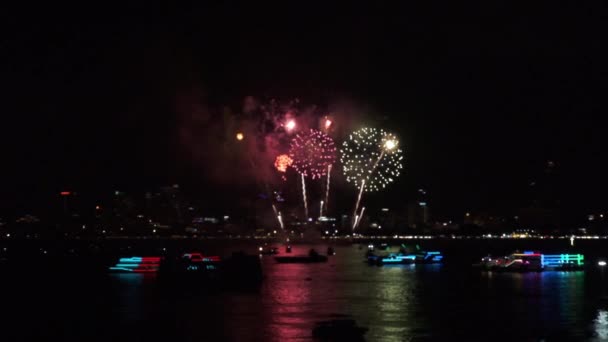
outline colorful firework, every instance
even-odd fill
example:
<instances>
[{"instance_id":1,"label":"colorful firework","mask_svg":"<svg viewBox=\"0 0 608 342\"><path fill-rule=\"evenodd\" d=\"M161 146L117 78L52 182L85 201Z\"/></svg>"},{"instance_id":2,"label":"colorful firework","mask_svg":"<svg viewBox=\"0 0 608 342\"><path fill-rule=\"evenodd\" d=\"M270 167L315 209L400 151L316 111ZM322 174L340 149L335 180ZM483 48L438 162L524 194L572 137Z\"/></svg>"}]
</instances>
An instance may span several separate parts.
<instances>
[{"instance_id":1,"label":"colorful firework","mask_svg":"<svg viewBox=\"0 0 608 342\"><path fill-rule=\"evenodd\" d=\"M380 129L370 128L362 128L352 133L349 137L343 144L341 151L341 159L345 176L347 181L352 183L360 189L357 198L353 215L353 230L357 227L363 212L358 213L358 209L360 204L363 192L366 191L371 192L383 189L398 177L403 166L402 162L403 160L402 152L398 147L398 141L395 136Z\"/></svg>"},{"instance_id":2,"label":"colorful firework","mask_svg":"<svg viewBox=\"0 0 608 342\"><path fill-rule=\"evenodd\" d=\"M395 136L380 129L370 128L362 128L352 133L349 137L343 144L341 150L341 160L345 177L348 182L352 183L358 188L368 192L378 191L383 189L389 184L393 182L400 174L403 167L403 154L402 150L398 148L398 141Z\"/></svg>"},{"instance_id":3,"label":"colorful firework","mask_svg":"<svg viewBox=\"0 0 608 342\"><path fill-rule=\"evenodd\" d=\"M293 159L288 156L289 155L283 154L278 156L277 156L274 163L275 168L279 171L284 173L286 172L288 167L292 165L293 161Z\"/></svg>"},{"instance_id":4,"label":"colorful firework","mask_svg":"<svg viewBox=\"0 0 608 342\"><path fill-rule=\"evenodd\" d=\"M284 125L286 131L288 132L292 132L296 127L296 121L293 119L289 119Z\"/></svg>"},{"instance_id":5,"label":"colorful firework","mask_svg":"<svg viewBox=\"0 0 608 342\"><path fill-rule=\"evenodd\" d=\"M323 132L311 129L311 130L297 134L295 138L291 141L289 156L294 160L292 165L303 177L310 177L314 179L319 178L327 174L328 166L333 164L336 159L336 148L333 140Z\"/></svg>"}]
</instances>

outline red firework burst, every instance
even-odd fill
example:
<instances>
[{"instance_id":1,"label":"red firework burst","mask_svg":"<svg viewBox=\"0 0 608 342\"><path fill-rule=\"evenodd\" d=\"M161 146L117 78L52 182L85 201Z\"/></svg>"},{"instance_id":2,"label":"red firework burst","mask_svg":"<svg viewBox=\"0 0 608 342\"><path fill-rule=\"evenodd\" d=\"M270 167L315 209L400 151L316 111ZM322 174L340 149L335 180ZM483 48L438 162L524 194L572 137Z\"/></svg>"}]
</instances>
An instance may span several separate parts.
<instances>
[{"instance_id":1,"label":"red firework burst","mask_svg":"<svg viewBox=\"0 0 608 342\"><path fill-rule=\"evenodd\" d=\"M311 129L311 130L297 134L291 142L289 155L293 161L292 166L301 174L306 177L316 178L320 178L327 173L328 166L334 163L336 159L336 148L333 139L326 134L320 131Z\"/></svg>"}]
</instances>

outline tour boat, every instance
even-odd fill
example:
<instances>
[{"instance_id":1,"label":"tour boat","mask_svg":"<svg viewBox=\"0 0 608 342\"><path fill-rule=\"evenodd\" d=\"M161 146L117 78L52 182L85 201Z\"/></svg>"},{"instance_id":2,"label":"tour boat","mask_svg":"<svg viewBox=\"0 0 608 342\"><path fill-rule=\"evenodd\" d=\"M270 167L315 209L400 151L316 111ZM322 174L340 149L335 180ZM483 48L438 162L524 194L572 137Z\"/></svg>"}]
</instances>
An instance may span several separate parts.
<instances>
[{"instance_id":1,"label":"tour boat","mask_svg":"<svg viewBox=\"0 0 608 342\"><path fill-rule=\"evenodd\" d=\"M543 254L538 252L528 251L521 253L517 252L503 257L493 258L489 256L482 258L478 266L485 270L508 271L532 271L555 270L579 270L584 268L584 255L580 254Z\"/></svg>"}]
</instances>

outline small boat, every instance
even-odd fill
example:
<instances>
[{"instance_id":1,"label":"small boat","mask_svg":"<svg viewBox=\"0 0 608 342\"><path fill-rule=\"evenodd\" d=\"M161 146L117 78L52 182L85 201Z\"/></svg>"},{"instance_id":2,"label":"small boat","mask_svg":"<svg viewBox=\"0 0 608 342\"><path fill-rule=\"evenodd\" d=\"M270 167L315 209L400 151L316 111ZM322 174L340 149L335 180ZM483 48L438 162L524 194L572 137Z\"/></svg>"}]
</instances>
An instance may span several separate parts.
<instances>
[{"instance_id":1,"label":"small boat","mask_svg":"<svg viewBox=\"0 0 608 342\"><path fill-rule=\"evenodd\" d=\"M315 250L311 250L308 255L280 256L275 257L275 260L280 263L312 263L327 262L328 258L326 256L318 254Z\"/></svg>"},{"instance_id":2,"label":"small boat","mask_svg":"<svg viewBox=\"0 0 608 342\"><path fill-rule=\"evenodd\" d=\"M279 250L277 247L263 246L262 246L258 248L260 256L261 255L274 255L279 254Z\"/></svg>"},{"instance_id":3,"label":"small boat","mask_svg":"<svg viewBox=\"0 0 608 342\"><path fill-rule=\"evenodd\" d=\"M182 267L184 271L192 272L195 271L200 271L217 270L222 259L218 256L206 256L200 253L186 253L182 255Z\"/></svg>"}]
</instances>

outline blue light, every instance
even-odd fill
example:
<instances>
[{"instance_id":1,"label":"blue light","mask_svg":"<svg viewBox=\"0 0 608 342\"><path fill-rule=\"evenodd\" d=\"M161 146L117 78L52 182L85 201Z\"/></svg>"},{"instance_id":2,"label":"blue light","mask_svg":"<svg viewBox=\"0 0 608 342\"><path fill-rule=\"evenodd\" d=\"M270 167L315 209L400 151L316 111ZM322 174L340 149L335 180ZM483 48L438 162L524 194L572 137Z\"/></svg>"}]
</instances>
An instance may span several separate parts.
<instances>
[{"instance_id":1,"label":"blue light","mask_svg":"<svg viewBox=\"0 0 608 342\"><path fill-rule=\"evenodd\" d=\"M119 263L114 266L118 267L137 267L141 264L137 263Z\"/></svg>"},{"instance_id":2,"label":"blue light","mask_svg":"<svg viewBox=\"0 0 608 342\"><path fill-rule=\"evenodd\" d=\"M133 272L133 269L129 268L119 267L110 267L109 270L117 270L124 271Z\"/></svg>"},{"instance_id":3,"label":"blue light","mask_svg":"<svg viewBox=\"0 0 608 342\"><path fill-rule=\"evenodd\" d=\"M523 254L535 254L535 252L533 251L524 251Z\"/></svg>"},{"instance_id":4,"label":"blue light","mask_svg":"<svg viewBox=\"0 0 608 342\"><path fill-rule=\"evenodd\" d=\"M119 259L119 263L140 263L142 262L142 258L140 257L132 257L128 258L121 258Z\"/></svg>"}]
</instances>

